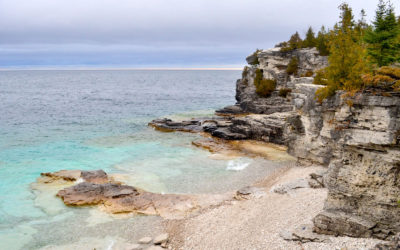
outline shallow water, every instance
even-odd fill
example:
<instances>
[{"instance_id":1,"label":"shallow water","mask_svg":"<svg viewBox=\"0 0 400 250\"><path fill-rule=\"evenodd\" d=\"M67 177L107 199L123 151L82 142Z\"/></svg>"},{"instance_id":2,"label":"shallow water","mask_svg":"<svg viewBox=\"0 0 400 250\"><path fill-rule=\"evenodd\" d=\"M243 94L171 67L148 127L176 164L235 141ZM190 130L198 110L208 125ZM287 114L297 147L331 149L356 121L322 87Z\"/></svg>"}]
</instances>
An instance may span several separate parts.
<instances>
[{"instance_id":1,"label":"shallow water","mask_svg":"<svg viewBox=\"0 0 400 250\"><path fill-rule=\"evenodd\" d=\"M270 172L282 164L261 159L244 158L225 160L213 158L209 152L192 146L190 142L200 135L181 133L161 133L147 127L147 122L157 117L166 116L185 119L190 117L210 115L215 109L234 103L235 80L240 77L240 71L114 71L0 71L0 179L0 249L35 249L49 245L60 245L92 238L101 239L95 244L109 244L108 240L115 238L133 241L145 233L156 233L161 219L153 217L118 218L106 215L89 208L69 208L64 206L60 200L51 196L38 198L29 186L41 173L66 169L81 169L85 170L102 169L109 173L123 175L127 183L153 192L176 193L214 193L232 190L252 182Z\"/></svg>"}]
</instances>

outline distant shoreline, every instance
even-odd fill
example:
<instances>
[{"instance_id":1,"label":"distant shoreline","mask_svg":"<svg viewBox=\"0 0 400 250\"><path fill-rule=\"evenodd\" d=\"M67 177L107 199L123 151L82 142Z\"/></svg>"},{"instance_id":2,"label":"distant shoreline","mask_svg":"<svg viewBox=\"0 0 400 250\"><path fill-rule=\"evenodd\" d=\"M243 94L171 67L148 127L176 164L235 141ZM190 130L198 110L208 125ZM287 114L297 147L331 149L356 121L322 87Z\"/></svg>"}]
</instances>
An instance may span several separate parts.
<instances>
[{"instance_id":1,"label":"distant shoreline","mask_svg":"<svg viewBox=\"0 0 400 250\"><path fill-rule=\"evenodd\" d=\"M82 68L76 67L78 68L0 68L0 71L99 71L106 70L127 71L238 71L243 69L241 68L106 68L108 67L102 68Z\"/></svg>"}]
</instances>

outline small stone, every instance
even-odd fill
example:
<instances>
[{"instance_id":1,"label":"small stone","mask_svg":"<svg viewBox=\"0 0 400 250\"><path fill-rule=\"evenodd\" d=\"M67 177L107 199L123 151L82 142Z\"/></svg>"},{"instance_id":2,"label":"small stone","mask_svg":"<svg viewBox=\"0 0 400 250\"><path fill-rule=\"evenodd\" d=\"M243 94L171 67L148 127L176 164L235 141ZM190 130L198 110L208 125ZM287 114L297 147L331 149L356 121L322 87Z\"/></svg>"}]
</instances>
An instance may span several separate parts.
<instances>
[{"instance_id":1,"label":"small stone","mask_svg":"<svg viewBox=\"0 0 400 250\"><path fill-rule=\"evenodd\" d=\"M156 236L158 237L155 237L154 241L154 244L159 245L168 241L169 235L168 233L164 233L160 235Z\"/></svg>"},{"instance_id":2,"label":"small stone","mask_svg":"<svg viewBox=\"0 0 400 250\"><path fill-rule=\"evenodd\" d=\"M141 250L142 248L142 246L138 244L131 244L127 246L126 249L127 250Z\"/></svg>"},{"instance_id":3,"label":"small stone","mask_svg":"<svg viewBox=\"0 0 400 250\"><path fill-rule=\"evenodd\" d=\"M138 240L140 241L137 241L141 244L149 244L152 240L152 238L150 237L144 237Z\"/></svg>"}]
</instances>

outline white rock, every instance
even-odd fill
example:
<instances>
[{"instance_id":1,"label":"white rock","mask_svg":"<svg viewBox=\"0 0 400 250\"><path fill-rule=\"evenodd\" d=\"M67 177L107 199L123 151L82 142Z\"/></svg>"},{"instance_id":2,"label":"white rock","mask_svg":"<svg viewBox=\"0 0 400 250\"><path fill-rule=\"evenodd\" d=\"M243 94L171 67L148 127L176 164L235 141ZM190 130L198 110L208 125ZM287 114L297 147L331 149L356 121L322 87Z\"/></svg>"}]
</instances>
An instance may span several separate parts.
<instances>
[{"instance_id":1,"label":"white rock","mask_svg":"<svg viewBox=\"0 0 400 250\"><path fill-rule=\"evenodd\" d=\"M154 244L158 245L168 241L169 235L168 233L164 233L160 235L159 234L156 238L155 236L154 243Z\"/></svg>"},{"instance_id":2,"label":"white rock","mask_svg":"<svg viewBox=\"0 0 400 250\"><path fill-rule=\"evenodd\" d=\"M141 244L149 244L152 240L152 238L150 237L144 237L138 240L140 241L137 241Z\"/></svg>"}]
</instances>

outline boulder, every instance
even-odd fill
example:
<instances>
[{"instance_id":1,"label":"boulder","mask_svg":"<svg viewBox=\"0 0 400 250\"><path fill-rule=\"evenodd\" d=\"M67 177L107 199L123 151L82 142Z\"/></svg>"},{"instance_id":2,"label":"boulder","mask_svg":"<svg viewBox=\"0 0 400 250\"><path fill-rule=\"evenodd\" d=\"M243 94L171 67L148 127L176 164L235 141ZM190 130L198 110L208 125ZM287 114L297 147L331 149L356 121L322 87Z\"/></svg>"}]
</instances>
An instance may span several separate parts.
<instances>
[{"instance_id":1,"label":"boulder","mask_svg":"<svg viewBox=\"0 0 400 250\"><path fill-rule=\"evenodd\" d=\"M168 233L165 233L161 234L155 237L153 243L156 245L162 245L160 244L164 243L168 242L169 236L169 234Z\"/></svg>"},{"instance_id":2,"label":"boulder","mask_svg":"<svg viewBox=\"0 0 400 250\"><path fill-rule=\"evenodd\" d=\"M148 244L152 242L152 238L150 237L144 237L140 239L139 238L138 243L143 244Z\"/></svg>"}]
</instances>

